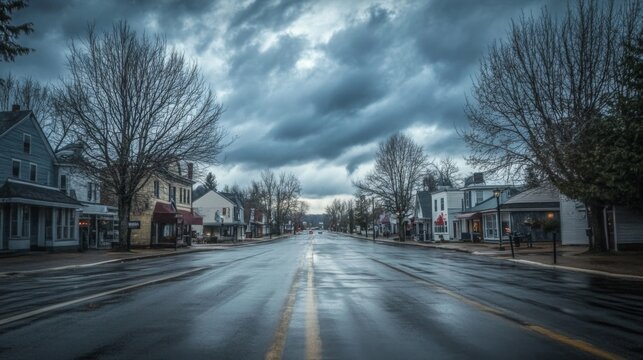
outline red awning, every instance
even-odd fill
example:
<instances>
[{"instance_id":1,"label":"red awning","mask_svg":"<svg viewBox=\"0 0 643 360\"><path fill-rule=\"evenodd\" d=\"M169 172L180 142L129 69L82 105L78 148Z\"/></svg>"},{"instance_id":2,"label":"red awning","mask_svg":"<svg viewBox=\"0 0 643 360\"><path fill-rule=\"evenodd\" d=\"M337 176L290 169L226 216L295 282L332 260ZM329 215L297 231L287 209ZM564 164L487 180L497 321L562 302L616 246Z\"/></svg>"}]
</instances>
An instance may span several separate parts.
<instances>
[{"instance_id":1,"label":"red awning","mask_svg":"<svg viewBox=\"0 0 643 360\"><path fill-rule=\"evenodd\" d=\"M162 202L157 202L154 209L152 220L153 222L166 223L176 223L177 218L177 214L170 204L160 203Z\"/></svg>"},{"instance_id":2,"label":"red awning","mask_svg":"<svg viewBox=\"0 0 643 360\"><path fill-rule=\"evenodd\" d=\"M203 225L203 217L199 215L196 213L190 213L189 211L178 209L179 214L182 215L183 221L185 224L196 225Z\"/></svg>"},{"instance_id":3,"label":"red awning","mask_svg":"<svg viewBox=\"0 0 643 360\"><path fill-rule=\"evenodd\" d=\"M187 210L175 209L169 204L157 202L155 206L152 218L153 222L164 223L177 223L177 219L186 224L195 225L203 225L203 217L194 212L194 214Z\"/></svg>"}]
</instances>

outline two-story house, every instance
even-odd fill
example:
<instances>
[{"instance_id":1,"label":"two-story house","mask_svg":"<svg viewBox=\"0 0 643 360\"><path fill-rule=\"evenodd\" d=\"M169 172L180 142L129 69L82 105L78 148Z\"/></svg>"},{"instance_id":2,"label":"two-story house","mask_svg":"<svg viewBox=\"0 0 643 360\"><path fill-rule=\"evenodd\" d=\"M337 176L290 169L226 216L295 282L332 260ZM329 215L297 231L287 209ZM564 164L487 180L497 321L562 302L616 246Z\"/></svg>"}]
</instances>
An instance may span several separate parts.
<instances>
[{"instance_id":1,"label":"two-story house","mask_svg":"<svg viewBox=\"0 0 643 360\"><path fill-rule=\"evenodd\" d=\"M77 249L79 244L78 225L78 211L81 207L80 203L59 190L61 181L58 174L56 157L32 111L20 111L19 107L14 105L12 111L0 112L0 183L0 247L0 251L15 251L35 249L57 250L64 249Z\"/></svg>"},{"instance_id":2,"label":"two-story house","mask_svg":"<svg viewBox=\"0 0 643 360\"><path fill-rule=\"evenodd\" d=\"M210 190L194 201L193 205L197 212L203 216L203 224L202 233L205 237L236 241L244 238L245 234L244 213L243 205L239 198L234 193L217 192Z\"/></svg>"},{"instance_id":3,"label":"two-story house","mask_svg":"<svg viewBox=\"0 0 643 360\"><path fill-rule=\"evenodd\" d=\"M192 210L192 164L188 163L184 166L177 164L169 170L151 177L136 196L130 217L131 243L132 247L143 247L174 246L181 244L190 245L193 226L202 224L202 217Z\"/></svg>"},{"instance_id":4,"label":"two-story house","mask_svg":"<svg viewBox=\"0 0 643 360\"><path fill-rule=\"evenodd\" d=\"M79 237L80 245L83 249L90 248L98 249L111 247L113 243L118 241L118 212L116 207L101 203L101 187L99 182L84 172L78 165L82 158L83 145L79 143L72 143L55 152L58 163L58 175L60 191L81 202L83 206L79 214Z\"/></svg>"},{"instance_id":5,"label":"two-story house","mask_svg":"<svg viewBox=\"0 0 643 360\"><path fill-rule=\"evenodd\" d=\"M431 234L432 227L431 222L432 211L431 206L431 193L428 191L417 191L415 198L414 214L415 234L416 238L420 241L429 241L432 239Z\"/></svg>"},{"instance_id":6,"label":"two-story house","mask_svg":"<svg viewBox=\"0 0 643 360\"><path fill-rule=\"evenodd\" d=\"M433 241L444 240L451 240L458 239L460 234L459 221L457 221L455 216L462 211L463 191L451 188L444 188L431 193L431 198L433 202L432 220L433 222Z\"/></svg>"}]
</instances>

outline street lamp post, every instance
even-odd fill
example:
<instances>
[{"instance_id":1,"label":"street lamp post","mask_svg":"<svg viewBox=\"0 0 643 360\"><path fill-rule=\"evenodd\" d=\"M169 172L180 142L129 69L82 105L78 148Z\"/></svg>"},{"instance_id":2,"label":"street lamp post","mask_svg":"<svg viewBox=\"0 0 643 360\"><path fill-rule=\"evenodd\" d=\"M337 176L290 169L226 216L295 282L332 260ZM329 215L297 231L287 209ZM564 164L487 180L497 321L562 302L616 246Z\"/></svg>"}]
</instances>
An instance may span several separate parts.
<instances>
[{"instance_id":1,"label":"street lamp post","mask_svg":"<svg viewBox=\"0 0 643 360\"><path fill-rule=\"evenodd\" d=\"M375 200L373 196L372 201L372 207L373 225L373 240L375 241L376 236L375 223L375 209L374 211Z\"/></svg>"},{"instance_id":2,"label":"street lamp post","mask_svg":"<svg viewBox=\"0 0 643 360\"><path fill-rule=\"evenodd\" d=\"M497 188L494 191L494 196L496 197L497 205L497 214L498 228L499 244L499 248L500 252L505 250L502 242L502 230L501 225L500 210L500 206L499 201L501 194L501 190Z\"/></svg>"}]
</instances>

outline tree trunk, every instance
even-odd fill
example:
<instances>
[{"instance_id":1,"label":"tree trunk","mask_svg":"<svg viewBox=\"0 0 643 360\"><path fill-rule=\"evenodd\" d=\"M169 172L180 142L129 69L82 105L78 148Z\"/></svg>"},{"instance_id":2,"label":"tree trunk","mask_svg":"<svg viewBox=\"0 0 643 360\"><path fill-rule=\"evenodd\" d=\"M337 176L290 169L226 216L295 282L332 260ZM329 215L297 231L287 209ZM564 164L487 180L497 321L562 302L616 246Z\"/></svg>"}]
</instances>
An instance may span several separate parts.
<instances>
[{"instance_id":1,"label":"tree trunk","mask_svg":"<svg viewBox=\"0 0 643 360\"><path fill-rule=\"evenodd\" d=\"M119 201L118 213L119 215L119 250L130 251L130 243L128 223L129 223L130 207L131 201L126 200L121 198Z\"/></svg>"},{"instance_id":2,"label":"tree trunk","mask_svg":"<svg viewBox=\"0 0 643 360\"><path fill-rule=\"evenodd\" d=\"M604 205L596 203L591 203L587 205L587 212L588 220L591 230L592 234L590 242L590 250L598 252L604 252L608 250L605 237L605 226L603 216L603 211Z\"/></svg>"},{"instance_id":3,"label":"tree trunk","mask_svg":"<svg viewBox=\"0 0 643 360\"><path fill-rule=\"evenodd\" d=\"M401 242L405 242L406 233L405 229L405 225L403 222L403 217L399 216L401 217L398 217L398 229L399 241Z\"/></svg>"}]
</instances>

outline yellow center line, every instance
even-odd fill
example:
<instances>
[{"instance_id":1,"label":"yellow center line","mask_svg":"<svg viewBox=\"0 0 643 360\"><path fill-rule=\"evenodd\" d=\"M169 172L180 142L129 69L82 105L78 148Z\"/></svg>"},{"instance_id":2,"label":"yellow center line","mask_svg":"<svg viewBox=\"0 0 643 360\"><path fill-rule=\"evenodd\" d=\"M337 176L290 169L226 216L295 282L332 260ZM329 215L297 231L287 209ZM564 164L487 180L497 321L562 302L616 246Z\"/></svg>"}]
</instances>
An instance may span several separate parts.
<instances>
[{"instance_id":1,"label":"yellow center line","mask_svg":"<svg viewBox=\"0 0 643 360\"><path fill-rule=\"evenodd\" d=\"M313 360L321 359L321 342L318 319L317 309L315 295L314 272L314 262L312 246L310 246L308 259L307 276L306 323L306 359Z\"/></svg>"},{"instance_id":2,"label":"yellow center line","mask_svg":"<svg viewBox=\"0 0 643 360\"><path fill-rule=\"evenodd\" d=\"M506 320L516 323L522 327L558 342L588 353L600 358L613 360L622 358L617 355L601 349L587 342L567 336L539 325L527 323L505 312L501 309L495 308L481 303L450 290L439 284L416 275L392 265L373 258L370 259L374 261L401 273L413 278L418 283L438 291L467 304L477 309L500 317Z\"/></svg>"},{"instance_id":3,"label":"yellow center line","mask_svg":"<svg viewBox=\"0 0 643 360\"><path fill-rule=\"evenodd\" d=\"M273 343L269 349L265 356L265 360L277 360L282 358L283 353L291 320L295 305L298 288L305 256L304 256L299 263L298 268L293 278L284 309L282 313Z\"/></svg>"}]
</instances>

